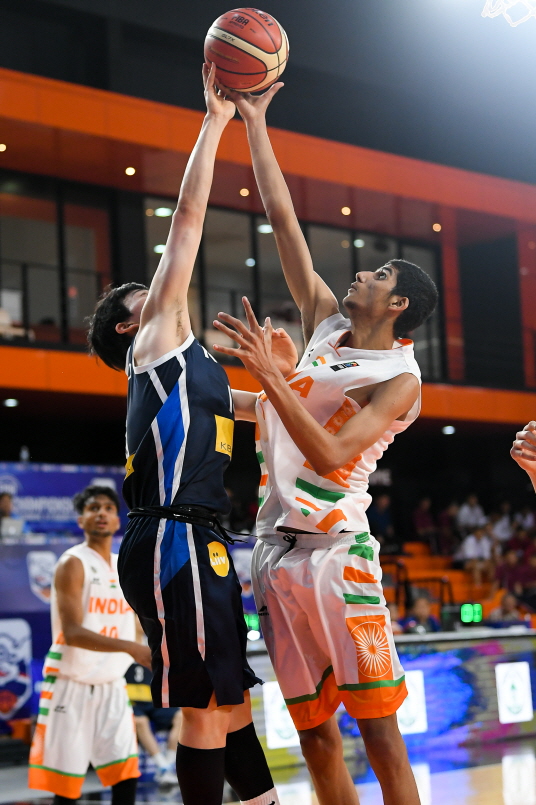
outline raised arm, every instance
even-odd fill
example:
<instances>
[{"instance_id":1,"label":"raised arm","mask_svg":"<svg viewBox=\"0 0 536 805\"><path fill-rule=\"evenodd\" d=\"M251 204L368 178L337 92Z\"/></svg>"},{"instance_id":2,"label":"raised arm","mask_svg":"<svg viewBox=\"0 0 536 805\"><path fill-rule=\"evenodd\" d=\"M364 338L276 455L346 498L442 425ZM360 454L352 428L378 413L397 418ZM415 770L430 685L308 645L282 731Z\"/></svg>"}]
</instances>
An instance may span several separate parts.
<instances>
[{"instance_id":1,"label":"raised arm","mask_svg":"<svg viewBox=\"0 0 536 805\"><path fill-rule=\"evenodd\" d=\"M148 296L142 311L139 332L136 339L135 356L137 363L144 363L155 359L183 343L190 333L191 328L187 302L187 296L193 269L200 243L209 195L212 183L216 152L224 129L236 110L233 102L225 99L214 86L215 66L210 69L204 64L203 73L207 111L198 140L187 164L165 249L149 289Z\"/></svg>"},{"instance_id":2,"label":"raised arm","mask_svg":"<svg viewBox=\"0 0 536 805\"><path fill-rule=\"evenodd\" d=\"M286 281L293 298L301 313L305 340L306 344L320 322L338 311L338 303L332 291L315 271L307 244L295 212L289 190L274 153L269 137L266 124L266 110L273 97L284 84L277 83L261 96L224 90L232 98L245 122L251 151L254 172L267 217L273 229Z\"/></svg>"},{"instance_id":3,"label":"raised arm","mask_svg":"<svg viewBox=\"0 0 536 805\"><path fill-rule=\"evenodd\" d=\"M511 456L517 462L520 467L526 471L536 492L536 422L532 421L527 424L523 430L517 433L511 449Z\"/></svg>"},{"instance_id":4,"label":"raised arm","mask_svg":"<svg viewBox=\"0 0 536 805\"><path fill-rule=\"evenodd\" d=\"M125 652L131 655L135 661L151 669L151 655L148 647L135 642L106 636L92 631L82 626L83 616L82 595L84 580L84 570L82 562L77 557L69 556L61 559L57 568L54 581L63 636L66 644L72 646L98 652Z\"/></svg>"}]
</instances>

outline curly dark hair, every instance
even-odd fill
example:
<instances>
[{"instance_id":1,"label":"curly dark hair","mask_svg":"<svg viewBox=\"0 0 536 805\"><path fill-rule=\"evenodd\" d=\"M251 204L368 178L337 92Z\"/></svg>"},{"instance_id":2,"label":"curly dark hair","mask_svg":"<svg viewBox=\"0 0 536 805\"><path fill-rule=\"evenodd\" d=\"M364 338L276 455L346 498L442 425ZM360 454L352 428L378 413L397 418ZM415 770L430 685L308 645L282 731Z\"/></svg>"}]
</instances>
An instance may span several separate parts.
<instances>
[{"instance_id":1,"label":"curly dark hair","mask_svg":"<svg viewBox=\"0 0 536 805\"><path fill-rule=\"evenodd\" d=\"M409 298L409 306L399 315L394 324L393 330L396 338L405 337L428 319L435 309L438 301L438 291L436 285L427 273L415 264L402 259L391 259L387 264L397 269L397 284L390 294L403 296Z\"/></svg>"},{"instance_id":2,"label":"curly dark hair","mask_svg":"<svg viewBox=\"0 0 536 805\"><path fill-rule=\"evenodd\" d=\"M125 297L137 290L146 290L148 286L134 282L130 282L114 288L110 286L106 289L96 305L95 312L89 319L89 326L87 338L91 354L96 354L111 368L124 372L127 353L133 338L127 334L120 334L115 329L117 324L127 320L131 313L124 303Z\"/></svg>"},{"instance_id":3,"label":"curly dark hair","mask_svg":"<svg viewBox=\"0 0 536 805\"><path fill-rule=\"evenodd\" d=\"M114 488L110 486L100 485L95 484L87 487L73 497L73 505L75 510L78 514L82 514L87 503L90 498L100 495L106 496L115 504L118 514L120 509L120 500L118 495Z\"/></svg>"}]
</instances>

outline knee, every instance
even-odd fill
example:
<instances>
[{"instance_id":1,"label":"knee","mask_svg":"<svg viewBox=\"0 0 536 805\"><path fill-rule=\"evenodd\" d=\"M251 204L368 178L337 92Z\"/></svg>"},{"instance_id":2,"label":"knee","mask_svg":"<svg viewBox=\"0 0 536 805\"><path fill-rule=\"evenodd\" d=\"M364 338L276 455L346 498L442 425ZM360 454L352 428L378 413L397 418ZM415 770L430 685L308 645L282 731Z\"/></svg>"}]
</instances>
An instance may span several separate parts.
<instances>
[{"instance_id":1,"label":"knee","mask_svg":"<svg viewBox=\"0 0 536 805\"><path fill-rule=\"evenodd\" d=\"M300 745L306 762L322 759L328 759L340 750L342 743L339 731L335 732L330 729L326 729L324 724L318 727L299 732Z\"/></svg>"},{"instance_id":2,"label":"knee","mask_svg":"<svg viewBox=\"0 0 536 805\"><path fill-rule=\"evenodd\" d=\"M396 715L387 718L359 720L359 727L368 756L372 758L380 757L382 761L391 766L397 766L400 762L404 762L407 755L404 742L399 732Z\"/></svg>"}]
</instances>

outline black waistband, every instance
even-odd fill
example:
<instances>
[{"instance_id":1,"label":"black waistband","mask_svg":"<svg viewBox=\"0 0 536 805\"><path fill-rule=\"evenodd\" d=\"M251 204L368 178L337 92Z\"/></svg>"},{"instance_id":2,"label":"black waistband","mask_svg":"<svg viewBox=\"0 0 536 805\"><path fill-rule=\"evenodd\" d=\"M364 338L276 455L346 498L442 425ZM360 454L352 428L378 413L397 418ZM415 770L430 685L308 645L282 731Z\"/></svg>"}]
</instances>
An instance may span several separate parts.
<instances>
[{"instance_id":1,"label":"black waistband","mask_svg":"<svg viewBox=\"0 0 536 805\"><path fill-rule=\"evenodd\" d=\"M228 532L220 522L215 512L205 507L197 505L175 505L171 506L142 506L131 509L127 516L130 518L139 516L144 517L151 517L200 525L209 528L215 532L221 539L230 544L243 541L232 538Z\"/></svg>"}]
</instances>

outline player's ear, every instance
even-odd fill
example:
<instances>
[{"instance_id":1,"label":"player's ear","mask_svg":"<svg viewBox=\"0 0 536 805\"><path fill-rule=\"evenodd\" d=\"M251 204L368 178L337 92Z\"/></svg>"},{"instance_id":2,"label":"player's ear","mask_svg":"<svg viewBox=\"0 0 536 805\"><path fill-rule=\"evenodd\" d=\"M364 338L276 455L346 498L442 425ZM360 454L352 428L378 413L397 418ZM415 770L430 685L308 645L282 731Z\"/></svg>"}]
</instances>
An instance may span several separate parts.
<instances>
[{"instance_id":1,"label":"player's ear","mask_svg":"<svg viewBox=\"0 0 536 805\"><path fill-rule=\"evenodd\" d=\"M120 322L115 325L116 332L122 335L124 334L134 336L139 328L139 322Z\"/></svg>"},{"instance_id":2,"label":"player's ear","mask_svg":"<svg viewBox=\"0 0 536 805\"><path fill-rule=\"evenodd\" d=\"M80 514L77 518L77 523L79 527L83 530L83 516L81 515Z\"/></svg>"},{"instance_id":3,"label":"player's ear","mask_svg":"<svg viewBox=\"0 0 536 805\"><path fill-rule=\"evenodd\" d=\"M398 313L400 313L409 307L409 298L401 296L395 295L390 297L389 305L389 309L390 309Z\"/></svg>"}]
</instances>

